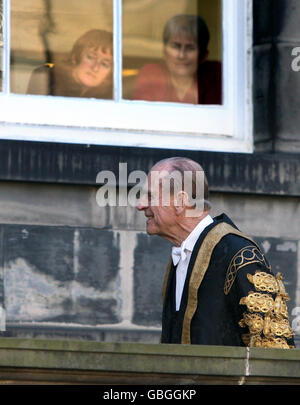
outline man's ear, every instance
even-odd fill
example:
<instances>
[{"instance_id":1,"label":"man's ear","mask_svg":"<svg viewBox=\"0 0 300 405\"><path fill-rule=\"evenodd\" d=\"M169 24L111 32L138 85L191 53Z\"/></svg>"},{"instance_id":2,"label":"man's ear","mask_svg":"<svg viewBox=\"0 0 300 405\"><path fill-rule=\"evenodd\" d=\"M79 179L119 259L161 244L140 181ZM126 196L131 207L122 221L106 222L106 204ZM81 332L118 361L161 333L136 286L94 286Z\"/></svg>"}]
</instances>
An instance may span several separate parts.
<instances>
[{"instance_id":1,"label":"man's ear","mask_svg":"<svg viewBox=\"0 0 300 405\"><path fill-rule=\"evenodd\" d=\"M177 216L178 215L185 211L188 206L188 202L189 202L187 193L184 191L179 191L174 199L174 204Z\"/></svg>"}]
</instances>

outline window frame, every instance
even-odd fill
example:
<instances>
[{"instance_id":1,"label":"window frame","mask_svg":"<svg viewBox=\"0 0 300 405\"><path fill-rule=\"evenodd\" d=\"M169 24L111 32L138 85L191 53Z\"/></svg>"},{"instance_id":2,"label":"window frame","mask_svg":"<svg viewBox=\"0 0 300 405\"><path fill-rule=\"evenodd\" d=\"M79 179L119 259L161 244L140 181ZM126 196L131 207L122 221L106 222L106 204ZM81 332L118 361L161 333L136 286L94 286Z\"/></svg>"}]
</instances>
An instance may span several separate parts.
<instances>
[{"instance_id":1,"label":"window frame","mask_svg":"<svg viewBox=\"0 0 300 405\"><path fill-rule=\"evenodd\" d=\"M6 139L121 146L154 147L172 149L220 151L225 152L253 152L252 103L252 0L223 0L222 36L223 50L223 81L224 101L222 106L193 105L174 103L135 101L121 99L122 87L122 0L113 0L114 26L114 60L120 63L115 63L114 76L114 100L101 100L44 96L11 94L9 87L10 51L10 0L3 0L4 22L3 20L4 58L3 90L0 96L0 139Z\"/></svg>"}]
</instances>

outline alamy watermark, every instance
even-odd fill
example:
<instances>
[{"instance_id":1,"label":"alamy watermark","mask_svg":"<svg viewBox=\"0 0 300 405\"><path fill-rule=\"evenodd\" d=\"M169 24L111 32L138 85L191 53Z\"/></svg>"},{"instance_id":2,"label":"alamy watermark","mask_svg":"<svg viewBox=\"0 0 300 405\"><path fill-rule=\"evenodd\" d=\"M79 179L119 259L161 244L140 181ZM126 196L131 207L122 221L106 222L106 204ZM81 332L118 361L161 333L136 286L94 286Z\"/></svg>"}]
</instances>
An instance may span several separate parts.
<instances>
[{"instance_id":1,"label":"alamy watermark","mask_svg":"<svg viewBox=\"0 0 300 405\"><path fill-rule=\"evenodd\" d=\"M126 206L137 207L143 203L150 206L169 206L173 204L177 206L182 206L183 204L189 208L186 212L186 216L196 216L204 210L204 187L205 179L203 171L185 171L181 172L177 170L171 172L165 171L158 171L152 170L149 177L144 171L139 170L135 170L128 173L127 167L127 163L119 163L119 167L118 180L113 171L105 170L99 172L96 178L96 184L103 184L98 190L96 196L97 204L101 207L108 206Z\"/></svg>"},{"instance_id":2,"label":"alamy watermark","mask_svg":"<svg viewBox=\"0 0 300 405\"><path fill-rule=\"evenodd\" d=\"M294 58L293 59L291 65L292 70L295 72L299 72L300 70L300 47L294 47L292 50L291 55L296 57Z\"/></svg>"}]
</instances>

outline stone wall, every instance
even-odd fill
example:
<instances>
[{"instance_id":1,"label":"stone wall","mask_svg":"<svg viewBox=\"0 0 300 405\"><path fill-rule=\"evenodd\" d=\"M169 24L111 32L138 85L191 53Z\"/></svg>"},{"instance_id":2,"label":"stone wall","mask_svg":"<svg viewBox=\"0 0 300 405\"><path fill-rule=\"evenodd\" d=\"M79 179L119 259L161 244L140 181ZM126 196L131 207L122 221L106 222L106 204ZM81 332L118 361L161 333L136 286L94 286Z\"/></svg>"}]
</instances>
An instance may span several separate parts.
<instances>
[{"instance_id":1,"label":"stone wall","mask_svg":"<svg viewBox=\"0 0 300 405\"><path fill-rule=\"evenodd\" d=\"M254 84L253 88L255 144L258 151L266 151L300 153L300 118L299 114L300 96L300 71L295 71L292 67L293 59L292 50L300 45L299 19L300 15L299 0L254 0L253 4L254 14L253 57Z\"/></svg>"},{"instance_id":2,"label":"stone wall","mask_svg":"<svg viewBox=\"0 0 300 405\"><path fill-rule=\"evenodd\" d=\"M171 385L179 391L181 386L194 385L193 389L197 390L197 396L191 399L199 399L207 389L211 399L216 391L219 399L220 387L204 387L208 385L224 385L273 384L267 392L264 386L264 393L274 394L274 384L300 384L300 350L271 349L193 345L161 345L129 343L111 343L26 339L15 339L7 338L0 340L0 379L1 391L9 392L11 400L17 392L24 398L32 400L40 396L33 395L32 390L20 388L26 384L43 384L47 391L38 391L56 400L64 393L70 401L70 395L86 395L93 395L99 400L103 391L120 390L115 384L136 386L142 384L144 399L154 399L147 396L150 385L160 385L159 389L164 389L163 385ZM48 384L89 384L86 391L82 385L78 391L69 386L68 392L65 386L61 393L56 387L46 388ZM7 385L13 385L12 390ZM247 390L247 397L251 391ZM257 397L257 388L254 393Z\"/></svg>"}]
</instances>

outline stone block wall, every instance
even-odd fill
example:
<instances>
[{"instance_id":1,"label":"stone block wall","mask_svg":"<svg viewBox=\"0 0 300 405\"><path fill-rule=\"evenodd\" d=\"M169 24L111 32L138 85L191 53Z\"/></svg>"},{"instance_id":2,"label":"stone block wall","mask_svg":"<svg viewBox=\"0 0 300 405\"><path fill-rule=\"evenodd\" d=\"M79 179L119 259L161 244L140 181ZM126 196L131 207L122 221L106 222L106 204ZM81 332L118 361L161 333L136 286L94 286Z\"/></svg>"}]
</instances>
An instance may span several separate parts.
<instances>
[{"instance_id":1,"label":"stone block wall","mask_svg":"<svg viewBox=\"0 0 300 405\"><path fill-rule=\"evenodd\" d=\"M253 89L254 111L255 143L257 151L271 151L278 152L299 153L300 149L300 118L299 114L300 96L300 70L296 71L292 68L293 60L297 57L292 55L293 49L300 46L300 36L299 27L300 9L298 0L254 0L253 5L254 15L253 60L254 84Z\"/></svg>"}]
</instances>

